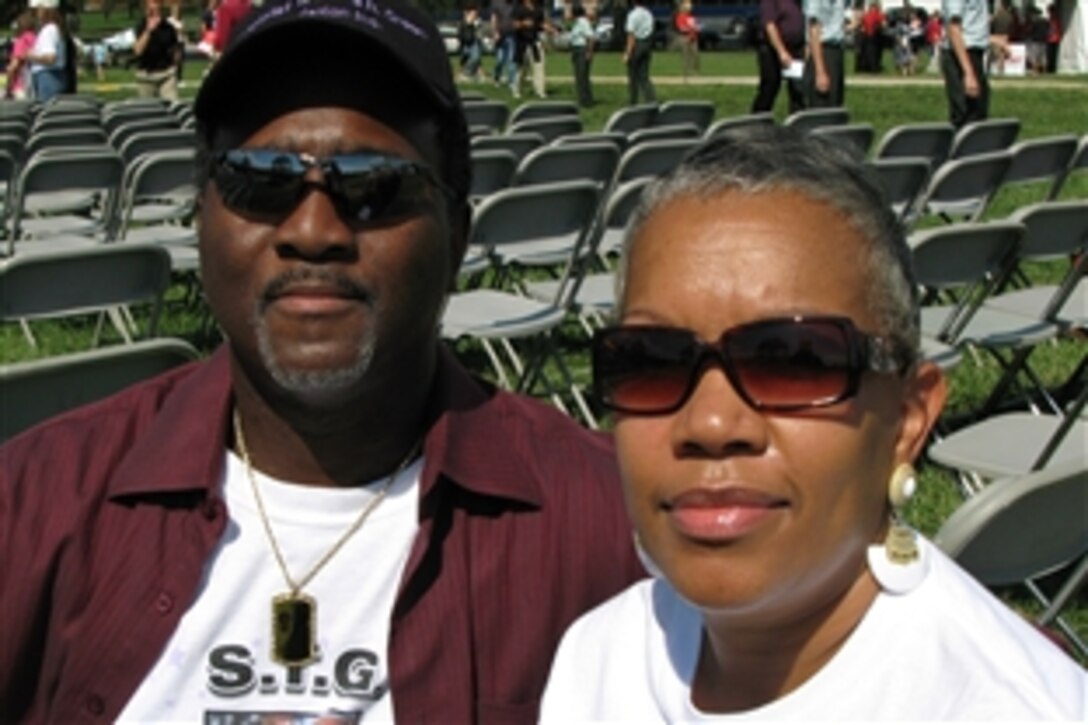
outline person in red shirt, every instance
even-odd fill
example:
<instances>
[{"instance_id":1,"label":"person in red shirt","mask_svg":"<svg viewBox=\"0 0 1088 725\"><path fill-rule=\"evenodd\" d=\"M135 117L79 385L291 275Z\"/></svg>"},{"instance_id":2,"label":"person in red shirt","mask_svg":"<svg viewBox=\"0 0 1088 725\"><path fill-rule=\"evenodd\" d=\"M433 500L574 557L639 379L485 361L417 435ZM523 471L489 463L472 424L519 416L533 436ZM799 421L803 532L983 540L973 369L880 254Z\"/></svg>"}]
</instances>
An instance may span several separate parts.
<instances>
[{"instance_id":1,"label":"person in red shirt","mask_svg":"<svg viewBox=\"0 0 1088 725\"><path fill-rule=\"evenodd\" d=\"M884 29L885 17L879 2L873 1L868 7L861 19L861 46L858 53L859 71L877 73L882 72L882 37Z\"/></svg>"},{"instance_id":2,"label":"person in red shirt","mask_svg":"<svg viewBox=\"0 0 1088 725\"><path fill-rule=\"evenodd\" d=\"M700 68L699 57L699 38L700 26L692 11L692 5L690 1L684 0L680 5L674 21L676 31L678 35L677 41L681 52L682 60L682 73L685 83L689 76L698 73Z\"/></svg>"},{"instance_id":3,"label":"person in red shirt","mask_svg":"<svg viewBox=\"0 0 1088 725\"><path fill-rule=\"evenodd\" d=\"M215 32L214 47L217 54L221 54L228 45L233 29L250 11L250 0L222 0L215 12Z\"/></svg>"}]
</instances>

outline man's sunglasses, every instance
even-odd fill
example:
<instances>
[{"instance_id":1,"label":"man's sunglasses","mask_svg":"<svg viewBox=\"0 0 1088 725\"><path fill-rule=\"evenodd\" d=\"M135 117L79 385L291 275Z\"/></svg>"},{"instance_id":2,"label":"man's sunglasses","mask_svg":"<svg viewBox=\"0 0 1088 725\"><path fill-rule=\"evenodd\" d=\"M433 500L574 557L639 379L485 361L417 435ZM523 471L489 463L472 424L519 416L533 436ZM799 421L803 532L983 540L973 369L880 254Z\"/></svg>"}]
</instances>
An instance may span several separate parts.
<instances>
[{"instance_id":1,"label":"man's sunglasses","mask_svg":"<svg viewBox=\"0 0 1088 725\"><path fill-rule=\"evenodd\" d=\"M754 409L769 411L794 411L832 405L856 395L863 371L891 373L903 370L888 340L860 332L848 318L795 316L757 321L731 328L715 343L701 342L692 331L673 327L632 325L607 328L595 333L592 350L593 381L597 399L610 410L636 414L664 414L678 410L692 393L707 362L718 362L738 395Z\"/></svg>"},{"instance_id":2,"label":"man's sunglasses","mask_svg":"<svg viewBox=\"0 0 1088 725\"><path fill-rule=\"evenodd\" d=\"M427 166L401 157L371 152L334 155L326 158L273 149L252 148L223 151L214 157L211 176L225 205L238 213L281 219L287 217L311 188L321 188L330 196L342 217L354 221L373 221L415 211L431 198L432 188L453 195ZM315 181L303 178L313 166L322 170L323 180Z\"/></svg>"}]
</instances>

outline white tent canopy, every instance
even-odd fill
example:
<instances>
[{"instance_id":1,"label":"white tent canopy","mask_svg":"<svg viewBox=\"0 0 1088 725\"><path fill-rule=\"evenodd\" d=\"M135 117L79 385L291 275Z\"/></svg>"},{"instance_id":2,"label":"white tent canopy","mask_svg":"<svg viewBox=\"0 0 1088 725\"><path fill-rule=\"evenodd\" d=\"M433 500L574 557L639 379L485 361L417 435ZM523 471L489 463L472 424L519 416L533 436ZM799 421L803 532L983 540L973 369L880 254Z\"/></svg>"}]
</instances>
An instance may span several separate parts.
<instances>
[{"instance_id":1,"label":"white tent canopy","mask_svg":"<svg viewBox=\"0 0 1088 725\"><path fill-rule=\"evenodd\" d=\"M1059 73L1088 73L1088 3L1071 0L1061 0L1062 22L1064 31L1059 53L1057 68Z\"/></svg>"}]
</instances>

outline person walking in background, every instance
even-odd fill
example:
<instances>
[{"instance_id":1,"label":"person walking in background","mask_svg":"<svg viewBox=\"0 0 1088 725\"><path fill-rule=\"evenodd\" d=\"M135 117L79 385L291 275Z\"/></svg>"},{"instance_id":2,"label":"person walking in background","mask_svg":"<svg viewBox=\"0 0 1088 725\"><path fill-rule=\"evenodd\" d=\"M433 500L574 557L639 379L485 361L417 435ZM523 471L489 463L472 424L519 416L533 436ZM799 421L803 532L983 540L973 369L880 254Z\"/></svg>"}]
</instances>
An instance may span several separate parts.
<instances>
[{"instance_id":1,"label":"person walking in background","mask_svg":"<svg viewBox=\"0 0 1088 725\"><path fill-rule=\"evenodd\" d=\"M6 83L5 98L24 99L28 97L31 87L30 71L27 57L34 45L36 37L34 13L30 10L26 10L17 17L9 62L6 69Z\"/></svg>"},{"instance_id":2,"label":"person walking in background","mask_svg":"<svg viewBox=\"0 0 1088 725\"><path fill-rule=\"evenodd\" d=\"M493 34L496 38L495 61L493 72L493 80L496 85L506 84L513 90L515 83L517 68L514 61L516 49L516 39L513 18L514 7L513 0L495 0L491 7L491 22Z\"/></svg>"},{"instance_id":3,"label":"person walking in background","mask_svg":"<svg viewBox=\"0 0 1088 725\"><path fill-rule=\"evenodd\" d=\"M626 42L623 60L627 68L629 105L638 105L640 96L644 103L656 103L656 93L650 77L654 23L653 16L645 6L646 0L633 0L634 7L628 12L625 23Z\"/></svg>"},{"instance_id":4,"label":"person walking in background","mask_svg":"<svg viewBox=\"0 0 1088 725\"><path fill-rule=\"evenodd\" d=\"M1046 51L1047 63L1046 67L1048 73L1056 73L1057 69L1059 51L1063 33L1061 14L1060 10L1057 4L1053 2L1047 5L1048 27L1048 31L1046 40L1047 46Z\"/></svg>"},{"instance_id":5,"label":"person walking in background","mask_svg":"<svg viewBox=\"0 0 1088 725\"><path fill-rule=\"evenodd\" d=\"M480 37L480 21L478 8L474 2L470 2L465 7L458 28L458 32L460 59L460 76L463 81L479 81L481 74L480 69L482 53L482 47Z\"/></svg>"},{"instance_id":6,"label":"person walking in background","mask_svg":"<svg viewBox=\"0 0 1088 725\"><path fill-rule=\"evenodd\" d=\"M587 16L586 11L582 4L576 3L572 9L573 23L569 35L572 66L578 102L582 108L588 108L594 105L593 95L590 77L591 73L591 65L595 41L593 28Z\"/></svg>"},{"instance_id":7,"label":"person walking in background","mask_svg":"<svg viewBox=\"0 0 1088 725\"><path fill-rule=\"evenodd\" d=\"M75 62L72 43L67 30L64 17L59 8L59 0L31 0L30 7L36 9L38 29L32 49L25 57L29 67L34 100L44 103L61 94L73 92L72 72Z\"/></svg>"},{"instance_id":8,"label":"person walking in background","mask_svg":"<svg viewBox=\"0 0 1088 725\"><path fill-rule=\"evenodd\" d=\"M530 76L534 93L539 100L546 97L545 59L542 37L552 30L550 24L545 17L543 9L533 0L522 0L514 9L513 17L517 42L515 57L516 73L515 77L514 98L520 97L520 85L526 75Z\"/></svg>"},{"instance_id":9,"label":"person walking in background","mask_svg":"<svg viewBox=\"0 0 1088 725\"><path fill-rule=\"evenodd\" d=\"M1007 0L996 0L990 24L990 51L987 68L998 75L1004 75L1005 63L1010 54L1009 46L1013 30L1014 18L1007 5Z\"/></svg>"},{"instance_id":10,"label":"person walking in background","mask_svg":"<svg viewBox=\"0 0 1088 725\"><path fill-rule=\"evenodd\" d=\"M882 47L885 19L880 3L874 0L868 7L862 17L861 22L859 47L857 50L858 72L882 73Z\"/></svg>"},{"instance_id":11,"label":"person walking in background","mask_svg":"<svg viewBox=\"0 0 1088 725\"><path fill-rule=\"evenodd\" d=\"M760 0L760 30L757 48L757 59L759 70L759 86L751 108L752 113L772 111L782 83L785 78L789 100L789 113L804 109L804 95L799 67L803 63L805 42L804 21L800 0Z\"/></svg>"},{"instance_id":12,"label":"person walking in background","mask_svg":"<svg viewBox=\"0 0 1088 725\"><path fill-rule=\"evenodd\" d=\"M186 37L184 22L181 12L181 0L173 0L167 20L174 28L177 34L178 41L175 47L175 64L174 64L176 80L180 84L182 80L184 63L185 59Z\"/></svg>"},{"instance_id":13,"label":"person walking in background","mask_svg":"<svg viewBox=\"0 0 1088 725\"><path fill-rule=\"evenodd\" d=\"M990 18L986 0L943 0L941 13L945 20L946 43L942 53L942 66L951 124L958 128L969 122L986 119L989 115L990 89L984 62L984 55L990 40Z\"/></svg>"},{"instance_id":14,"label":"person walking in background","mask_svg":"<svg viewBox=\"0 0 1088 725\"><path fill-rule=\"evenodd\" d=\"M893 54L896 66L900 75L907 76L913 74L915 58L912 43L912 23L916 21L912 10L909 16L905 13L900 13L892 30L893 43Z\"/></svg>"},{"instance_id":15,"label":"person walking in background","mask_svg":"<svg viewBox=\"0 0 1088 725\"><path fill-rule=\"evenodd\" d=\"M145 98L161 98L173 101L178 99L176 67L178 47L180 41L174 25L165 18L162 9L161 0L145 0L145 16L135 28L136 40L133 50L136 57L136 83L138 95Z\"/></svg>"},{"instance_id":16,"label":"person walking in background","mask_svg":"<svg viewBox=\"0 0 1088 725\"><path fill-rule=\"evenodd\" d=\"M221 0L215 12L215 39L217 55L222 53L228 44L234 27L240 23L250 11L251 7L250 0Z\"/></svg>"},{"instance_id":17,"label":"person walking in background","mask_svg":"<svg viewBox=\"0 0 1088 725\"><path fill-rule=\"evenodd\" d=\"M685 84L691 75L697 74L700 70L699 51L699 41L700 25L692 11L692 3L688 0L683 0L675 16L674 24L682 59L682 74Z\"/></svg>"},{"instance_id":18,"label":"person walking in background","mask_svg":"<svg viewBox=\"0 0 1088 725\"><path fill-rule=\"evenodd\" d=\"M806 95L806 106L811 108L843 106L845 90L844 83L844 55L843 48L845 7L843 0L805 0L805 12L808 40L808 59L804 72L804 83Z\"/></svg>"},{"instance_id":19,"label":"person walking in background","mask_svg":"<svg viewBox=\"0 0 1088 725\"><path fill-rule=\"evenodd\" d=\"M926 70L927 73L936 73L940 71L940 62L941 48L944 36L943 21L939 9L935 9L928 15L925 26L925 39L929 49L930 57L928 66Z\"/></svg>"}]
</instances>

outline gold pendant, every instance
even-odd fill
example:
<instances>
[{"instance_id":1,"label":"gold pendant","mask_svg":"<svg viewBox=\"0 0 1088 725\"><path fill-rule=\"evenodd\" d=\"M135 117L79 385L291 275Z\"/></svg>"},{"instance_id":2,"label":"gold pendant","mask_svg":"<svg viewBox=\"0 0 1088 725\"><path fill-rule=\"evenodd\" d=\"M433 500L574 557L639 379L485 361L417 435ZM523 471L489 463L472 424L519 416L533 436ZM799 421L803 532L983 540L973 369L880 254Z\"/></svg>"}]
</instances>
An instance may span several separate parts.
<instances>
[{"instance_id":1,"label":"gold pendant","mask_svg":"<svg viewBox=\"0 0 1088 725\"><path fill-rule=\"evenodd\" d=\"M291 667L299 667L309 665L318 659L316 640L316 600L300 592L278 595L272 599L272 640L271 657L276 663Z\"/></svg>"}]
</instances>

